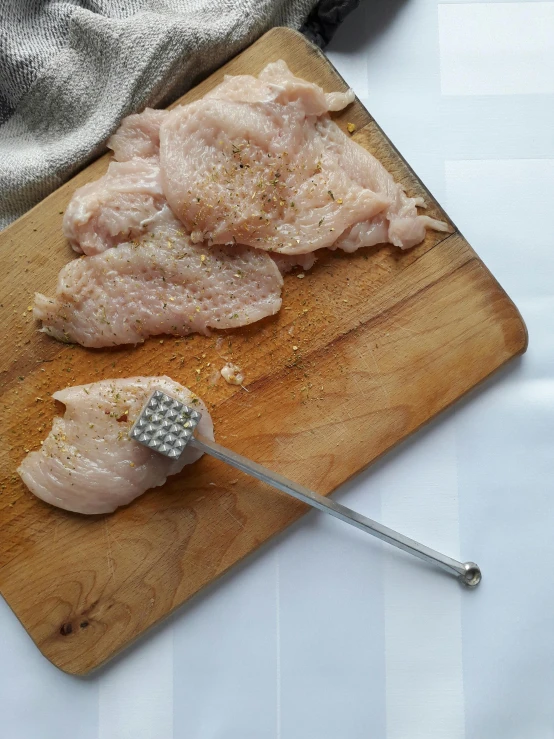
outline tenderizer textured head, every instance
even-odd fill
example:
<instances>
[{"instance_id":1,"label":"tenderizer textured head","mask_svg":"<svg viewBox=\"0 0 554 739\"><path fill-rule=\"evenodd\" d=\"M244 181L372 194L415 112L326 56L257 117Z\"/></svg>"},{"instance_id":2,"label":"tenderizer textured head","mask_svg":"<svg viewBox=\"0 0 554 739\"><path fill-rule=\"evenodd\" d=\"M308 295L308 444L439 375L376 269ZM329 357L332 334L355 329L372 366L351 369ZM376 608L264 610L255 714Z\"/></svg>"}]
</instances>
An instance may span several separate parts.
<instances>
[{"instance_id":1,"label":"tenderizer textured head","mask_svg":"<svg viewBox=\"0 0 554 739\"><path fill-rule=\"evenodd\" d=\"M131 429L129 435L131 439L140 443L149 448L170 458L177 459L192 437L195 429L201 417L199 412L159 390L155 390L149 398Z\"/></svg>"}]
</instances>

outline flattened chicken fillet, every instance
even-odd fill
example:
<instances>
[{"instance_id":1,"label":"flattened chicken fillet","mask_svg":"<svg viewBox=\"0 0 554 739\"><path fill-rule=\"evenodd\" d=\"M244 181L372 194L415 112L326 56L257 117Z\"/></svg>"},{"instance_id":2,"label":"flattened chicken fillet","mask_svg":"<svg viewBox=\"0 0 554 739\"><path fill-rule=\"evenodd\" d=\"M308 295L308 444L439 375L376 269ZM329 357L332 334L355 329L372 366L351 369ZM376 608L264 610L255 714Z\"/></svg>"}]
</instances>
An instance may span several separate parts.
<instances>
[{"instance_id":1,"label":"flattened chicken fillet","mask_svg":"<svg viewBox=\"0 0 554 739\"><path fill-rule=\"evenodd\" d=\"M185 465L192 464L203 454L189 445L175 461L156 452L129 438L129 431L147 399L156 388L202 413L197 430L203 436L213 441L213 424L205 403L189 390L165 376L157 377L136 377L103 381L63 389L52 396L65 405L65 415L54 419L52 430L38 451L29 452L17 470L28 489L45 502L66 510L86 514L105 514L129 503L149 489L163 485L168 476L181 472Z\"/></svg>"}]
</instances>

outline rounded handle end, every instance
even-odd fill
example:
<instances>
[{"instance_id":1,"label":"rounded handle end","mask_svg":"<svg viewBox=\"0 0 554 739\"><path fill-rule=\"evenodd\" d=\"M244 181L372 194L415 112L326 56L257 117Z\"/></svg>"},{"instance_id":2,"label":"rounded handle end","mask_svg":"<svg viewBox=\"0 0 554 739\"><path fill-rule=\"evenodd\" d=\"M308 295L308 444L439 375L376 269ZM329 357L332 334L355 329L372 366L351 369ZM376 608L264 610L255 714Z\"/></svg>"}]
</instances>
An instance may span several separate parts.
<instances>
[{"instance_id":1,"label":"rounded handle end","mask_svg":"<svg viewBox=\"0 0 554 739\"><path fill-rule=\"evenodd\" d=\"M481 570L477 564L473 562L467 562L463 564L464 572L460 576L463 583L468 587L473 588L477 586L481 582L482 576Z\"/></svg>"}]
</instances>

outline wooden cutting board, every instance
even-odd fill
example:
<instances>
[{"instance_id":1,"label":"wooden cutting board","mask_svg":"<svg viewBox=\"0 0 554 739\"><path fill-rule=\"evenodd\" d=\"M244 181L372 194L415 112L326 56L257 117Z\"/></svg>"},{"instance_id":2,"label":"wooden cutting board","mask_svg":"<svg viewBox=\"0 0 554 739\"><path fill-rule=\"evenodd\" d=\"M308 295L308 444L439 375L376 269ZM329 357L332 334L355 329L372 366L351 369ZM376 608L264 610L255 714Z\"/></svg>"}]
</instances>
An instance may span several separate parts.
<instances>
[{"instance_id":1,"label":"wooden cutting board","mask_svg":"<svg viewBox=\"0 0 554 739\"><path fill-rule=\"evenodd\" d=\"M37 332L30 311L34 290L53 293L58 271L73 255L61 235L62 214L74 189L102 175L109 161L107 155L94 163L0 234L3 267L0 282L2 305L0 508L0 591L44 655L64 671L82 675L101 664L306 511L304 506L208 457L114 515L89 518L49 507L30 494L14 471L27 451L38 448L57 412L50 394L64 386L121 376L166 374L195 391L209 403L219 442L327 495L527 347L526 329L514 305L454 226L451 234L429 232L424 243L406 253L389 246L361 250L355 254L327 253L303 280L292 274L285 279L284 307L278 316L245 328L203 337L151 339L137 348L96 351L61 344ZM283 57L294 73L333 91L347 87L327 59L297 32L279 28L270 32L182 98L186 103L203 95L227 74L258 73L267 63ZM425 196L431 216L448 219L358 100L335 118L344 130L348 121L358 126L353 138L374 153L413 196ZM209 379L229 358L244 368L246 390Z\"/></svg>"}]
</instances>

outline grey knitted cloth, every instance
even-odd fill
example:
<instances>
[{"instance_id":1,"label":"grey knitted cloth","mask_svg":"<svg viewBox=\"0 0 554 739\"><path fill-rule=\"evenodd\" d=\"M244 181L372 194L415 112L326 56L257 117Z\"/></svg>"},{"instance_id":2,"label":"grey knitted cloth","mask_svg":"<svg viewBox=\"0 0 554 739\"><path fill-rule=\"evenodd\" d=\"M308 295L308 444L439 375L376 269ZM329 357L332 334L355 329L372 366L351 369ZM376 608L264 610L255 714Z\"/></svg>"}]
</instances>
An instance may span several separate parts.
<instances>
[{"instance_id":1,"label":"grey knitted cloth","mask_svg":"<svg viewBox=\"0 0 554 739\"><path fill-rule=\"evenodd\" d=\"M160 107L172 101L273 26L282 25L299 28L308 20L312 27L303 29L316 40L321 34L322 18L318 16L317 0L0 0L0 230L17 218L104 150L106 140L124 116L148 106ZM332 6L331 26L338 23L357 0L326 0L323 22L330 17L328 6Z\"/></svg>"}]
</instances>

